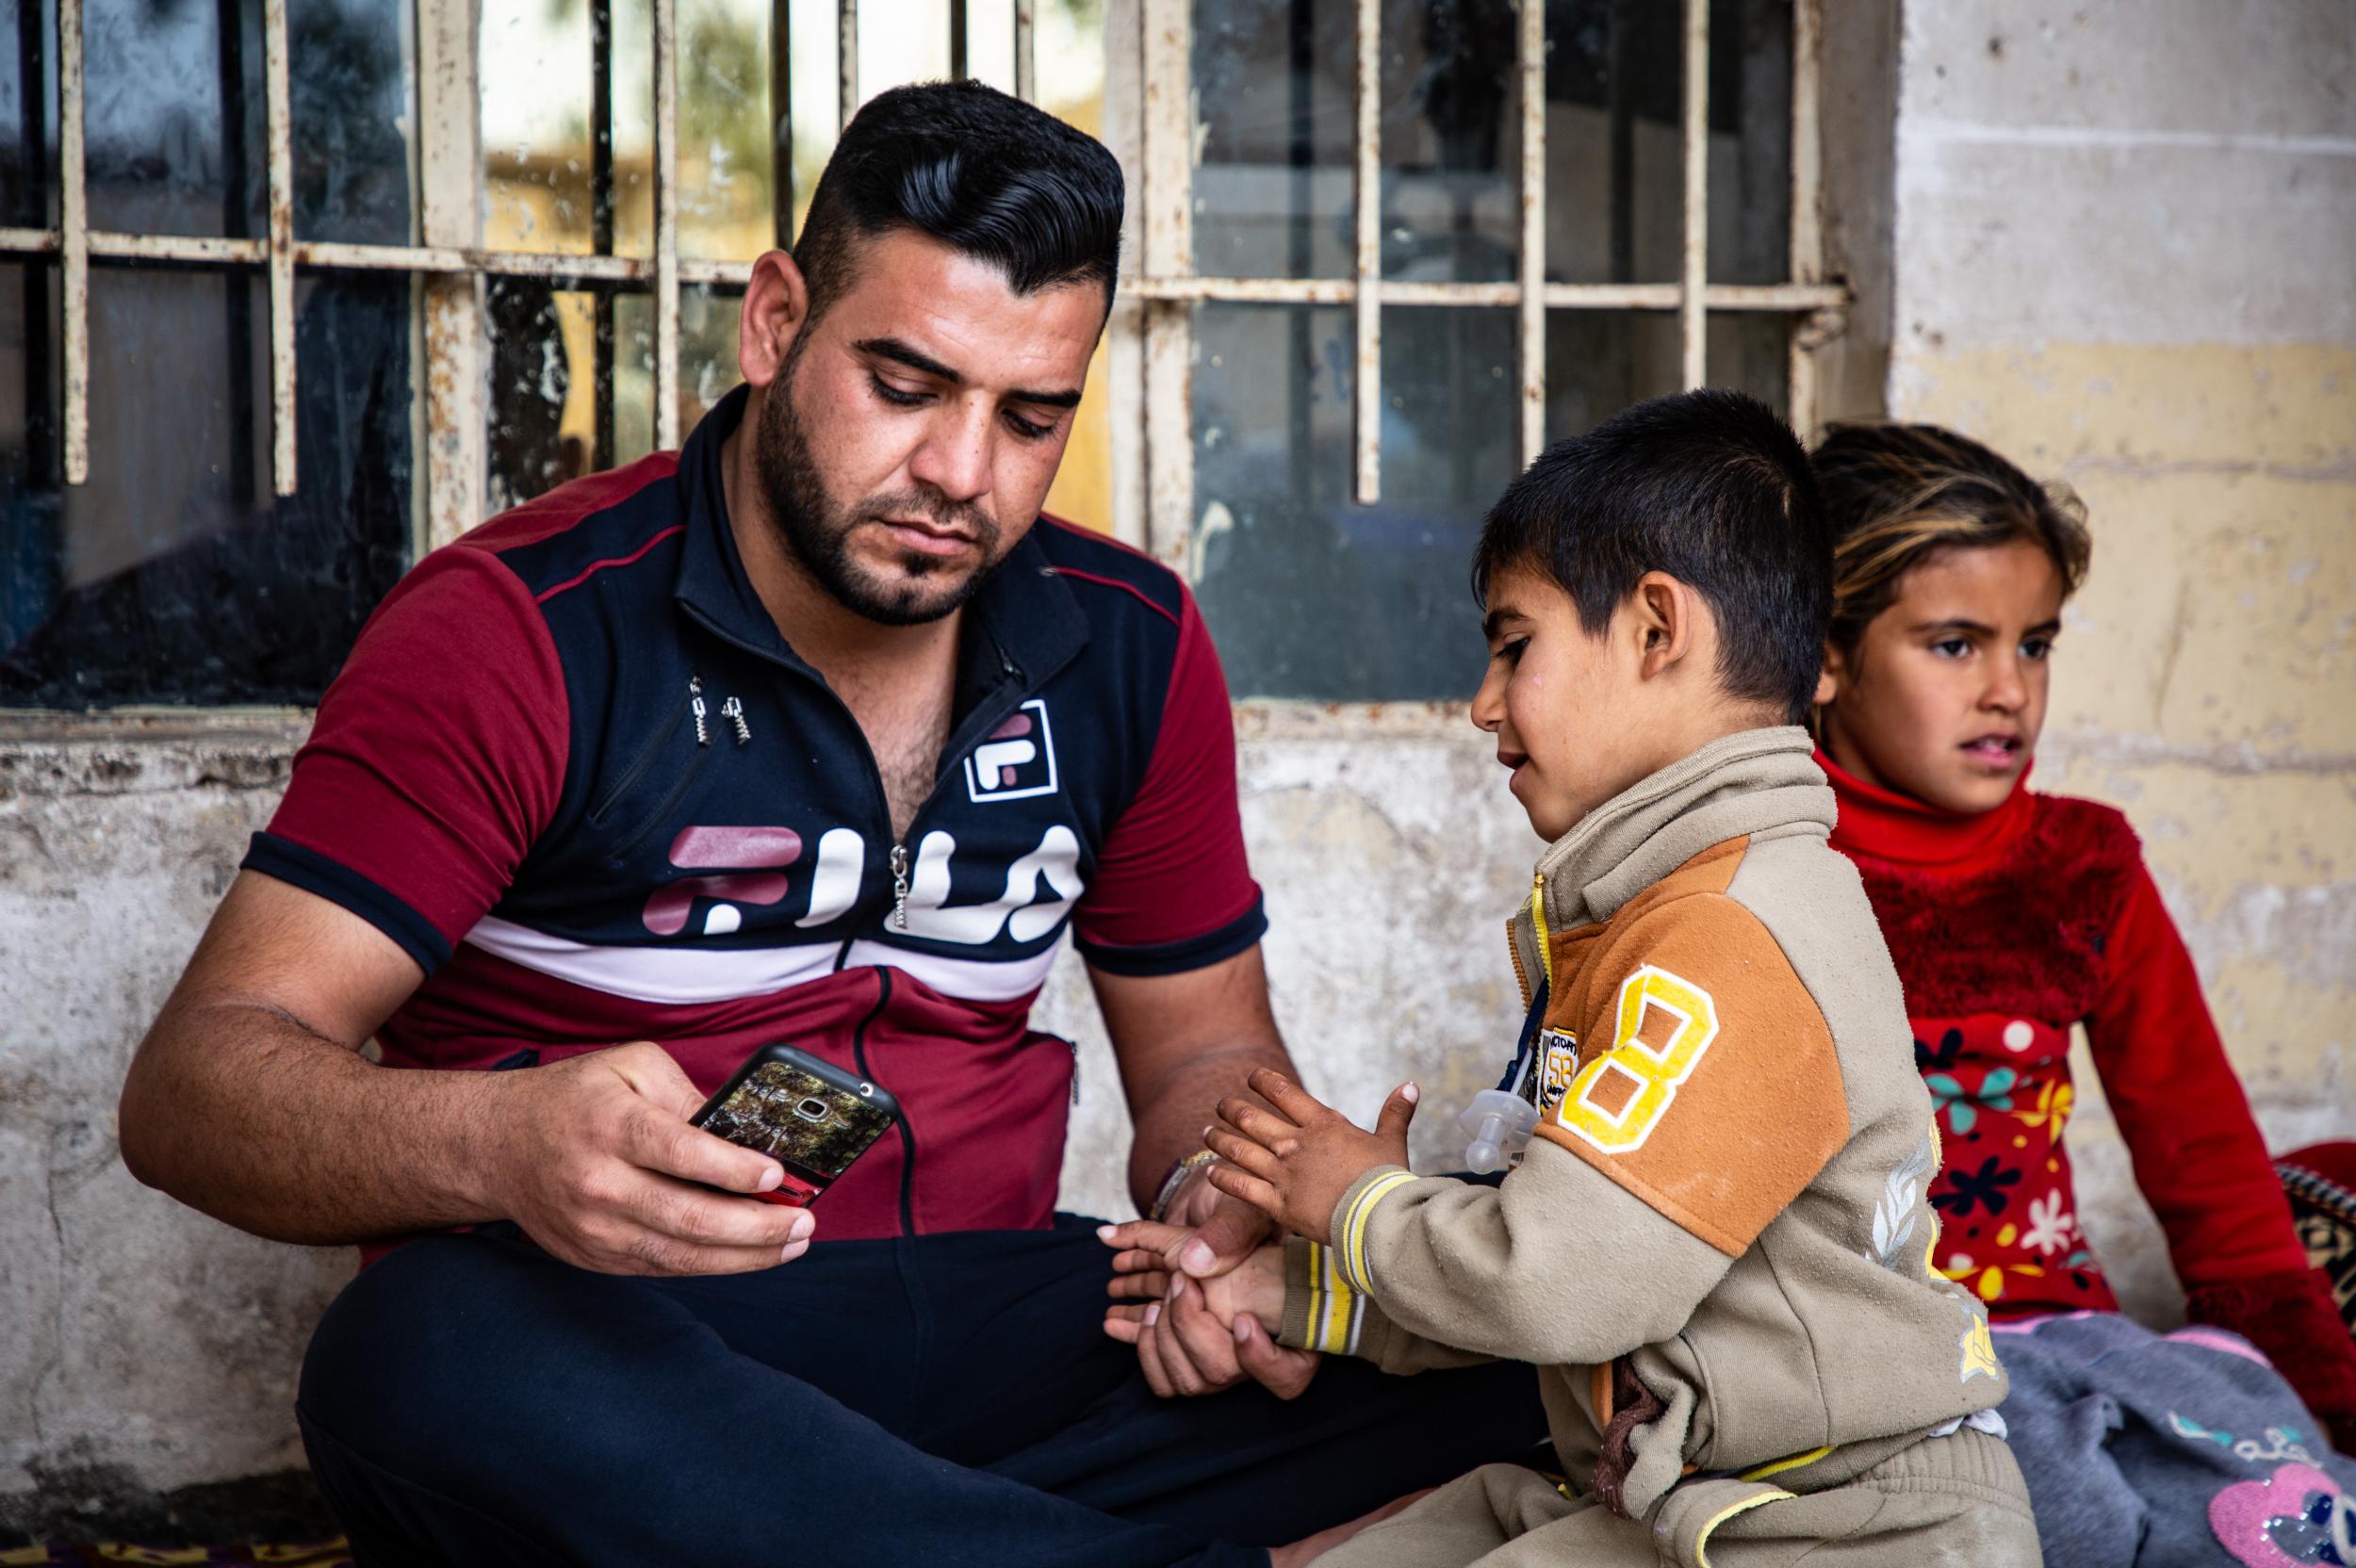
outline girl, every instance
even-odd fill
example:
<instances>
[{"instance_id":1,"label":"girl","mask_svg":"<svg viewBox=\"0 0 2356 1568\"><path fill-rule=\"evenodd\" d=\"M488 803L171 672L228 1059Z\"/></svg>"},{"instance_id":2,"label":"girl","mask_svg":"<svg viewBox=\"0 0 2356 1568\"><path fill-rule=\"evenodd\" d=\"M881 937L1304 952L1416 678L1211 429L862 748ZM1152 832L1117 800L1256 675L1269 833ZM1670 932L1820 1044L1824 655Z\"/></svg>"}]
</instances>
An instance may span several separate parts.
<instances>
[{"instance_id":1,"label":"girl","mask_svg":"<svg viewBox=\"0 0 2356 1568\"><path fill-rule=\"evenodd\" d=\"M2310 1268L2257 1128L2202 999L2193 967L2121 814L2102 805L2027 791L2063 602L2082 582L2091 552L2080 505L2065 488L2040 486L1986 447L1933 426L1835 427L1816 455L1836 547L1834 616L1817 697L1820 755L1840 804L1833 841L1858 864L1904 984L1945 1159L1931 1190L1942 1221L1936 1264L1989 1303L2014 1391L2004 1409L2037 1505L2049 1564L2140 1561L2128 1542L2177 1543L2167 1561L2344 1561L2356 1467L2330 1454L2293 1398L2238 1341L2194 1328L2162 1338L2125 1321L2079 1223L2063 1129L2072 1105L2069 1032L2082 1021L2141 1188L2163 1224L2192 1321L2231 1330L2260 1349L2345 1446L2356 1436L2356 1353L2320 1274Z\"/></svg>"}]
</instances>

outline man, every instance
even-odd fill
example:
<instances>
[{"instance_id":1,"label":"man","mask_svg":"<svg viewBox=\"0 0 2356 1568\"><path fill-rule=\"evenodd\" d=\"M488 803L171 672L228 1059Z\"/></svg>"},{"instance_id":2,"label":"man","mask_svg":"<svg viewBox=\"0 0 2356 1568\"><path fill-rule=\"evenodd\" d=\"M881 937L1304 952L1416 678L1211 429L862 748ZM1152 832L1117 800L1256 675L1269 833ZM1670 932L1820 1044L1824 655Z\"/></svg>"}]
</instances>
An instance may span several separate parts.
<instances>
[{"instance_id":1,"label":"man","mask_svg":"<svg viewBox=\"0 0 2356 1568\"><path fill-rule=\"evenodd\" d=\"M289 789L138 1057L123 1099L123 1150L139 1176L258 1234L379 1251L321 1323L298 1407L314 1468L367 1561L1261 1562L1246 1543L1283 1542L1531 1442L1544 1429L1527 1371L1486 1369L1383 1389L1253 1336L1233 1341L1188 1291L1132 1355L1101 1335L1111 1254L1086 1227L1053 1216L1073 1058L1026 1019L1063 928L1073 926L1115 1043L1136 1131L1131 1190L1194 1232L1174 1261L1198 1276L1233 1266L1266 1230L1189 1164L1213 1106L1256 1066L1289 1067L1269 1014L1257 943L1265 923L1242 852L1224 682L1189 596L1167 571L1102 539L1039 517L1116 281L1120 171L1097 143L1001 93L960 83L887 92L860 111L827 168L796 251L757 263L742 314L741 388L672 453L563 487L424 561L384 602L326 697ZM906 1118L808 1212L761 1202L780 1168L688 1125L703 1097L758 1045L790 1041L892 1090ZM1249 1379L1260 1385L1215 1401L1156 1402Z\"/></svg>"}]
</instances>

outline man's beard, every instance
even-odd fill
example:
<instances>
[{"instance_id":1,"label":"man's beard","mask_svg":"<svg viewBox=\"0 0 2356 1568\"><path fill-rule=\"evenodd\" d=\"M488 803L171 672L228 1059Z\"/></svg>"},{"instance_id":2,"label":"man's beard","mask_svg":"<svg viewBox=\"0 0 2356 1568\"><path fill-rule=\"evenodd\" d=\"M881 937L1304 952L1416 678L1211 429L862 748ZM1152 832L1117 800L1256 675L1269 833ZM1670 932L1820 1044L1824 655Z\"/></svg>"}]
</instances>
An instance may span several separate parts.
<instances>
[{"instance_id":1,"label":"man's beard","mask_svg":"<svg viewBox=\"0 0 2356 1568\"><path fill-rule=\"evenodd\" d=\"M911 626L938 620L957 610L978 592L1001 563L998 525L977 506L952 502L928 485L873 497L838 510L825 489L791 394L805 337L794 344L779 377L772 385L753 437L756 471L770 515L788 550L829 596L859 616L889 626ZM859 524L892 518L921 517L941 527L960 527L973 533L981 560L957 576L957 567L937 557L913 551L903 552L898 563L906 578L887 580L852 557L850 538Z\"/></svg>"}]
</instances>

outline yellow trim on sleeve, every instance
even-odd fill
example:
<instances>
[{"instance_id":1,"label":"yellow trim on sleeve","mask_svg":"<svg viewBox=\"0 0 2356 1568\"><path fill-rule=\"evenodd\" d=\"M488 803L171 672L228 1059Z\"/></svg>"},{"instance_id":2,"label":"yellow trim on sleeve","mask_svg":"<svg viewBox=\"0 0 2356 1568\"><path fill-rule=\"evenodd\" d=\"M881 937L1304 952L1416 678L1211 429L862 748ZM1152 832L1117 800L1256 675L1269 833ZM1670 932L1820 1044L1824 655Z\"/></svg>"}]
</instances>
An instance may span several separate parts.
<instances>
[{"instance_id":1,"label":"yellow trim on sleeve","mask_svg":"<svg viewBox=\"0 0 2356 1568\"><path fill-rule=\"evenodd\" d=\"M1714 1515L1703 1525L1694 1541L1694 1556L1699 1568L1711 1568L1708 1550L1708 1540L1717 1527L1732 1517L1775 1500L1789 1500L1796 1494L1778 1489L1773 1489L1739 1501Z\"/></svg>"},{"instance_id":2,"label":"yellow trim on sleeve","mask_svg":"<svg viewBox=\"0 0 2356 1568\"><path fill-rule=\"evenodd\" d=\"M1347 1353L1351 1349L1358 1295L1338 1270L1333 1249L1311 1242L1310 1290L1307 1318L1307 1348L1329 1353Z\"/></svg>"},{"instance_id":3,"label":"yellow trim on sleeve","mask_svg":"<svg viewBox=\"0 0 2356 1568\"><path fill-rule=\"evenodd\" d=\"M1365 1254L1366 1230L1373 1210L1383 1198L1400 1186L1415 1180L1411 1172L1399 1169L1363 1188L1345 1215L1342 1233L1336 1236L1342 1275L1357 1291L1371 1294L1371 1283Z\"/></svg>"},{"instance_id":4,"label":"yellow trim on sleeve","mask_svg":"<svg viewBox=\"0 0 2356 1568\"><path fill-rule=\"evenodd\" d=\"M1834 1448L1828 1445L1770 1462L1740 1474L1738 1478L1747 1481L1758 1480L1815 1462L1830 1454Z\"/></svg>"}]
</instances>

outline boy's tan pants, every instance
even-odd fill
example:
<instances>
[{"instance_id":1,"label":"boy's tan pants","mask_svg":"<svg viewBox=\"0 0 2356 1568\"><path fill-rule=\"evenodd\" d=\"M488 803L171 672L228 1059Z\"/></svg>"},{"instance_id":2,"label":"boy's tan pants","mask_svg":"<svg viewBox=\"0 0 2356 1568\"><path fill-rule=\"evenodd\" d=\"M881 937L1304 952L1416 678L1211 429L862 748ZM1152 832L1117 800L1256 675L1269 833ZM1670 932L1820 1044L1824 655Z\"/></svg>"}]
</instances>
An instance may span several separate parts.
<instances>
[{"instance_id":1,"label":"boy's tan pants","mask_svg":"<svg viewBox=\"0 0 2356 1568\"><path fill-rule=\"evenodd\" d=\"M1592 1494L1571 1498L1534 1471L1501 1463L1477 1469L1317 1560L1319 1568L1513 1568L1591 1564L1600 1568L1770 1568L1805 1559L1811 1568L1952 1564L1958 1568L2039 1568L2041 1557L2025 1485L2004 1442L1966 1428L1948 1437L1924 1439L1841 1485L1793 1495L1767 1481L1693 1480L1677 1486L1647 1519L1628 1520L1610 1512Z\"/></svg>"}]
</instances>

